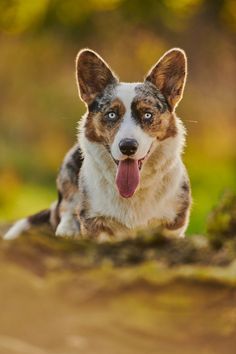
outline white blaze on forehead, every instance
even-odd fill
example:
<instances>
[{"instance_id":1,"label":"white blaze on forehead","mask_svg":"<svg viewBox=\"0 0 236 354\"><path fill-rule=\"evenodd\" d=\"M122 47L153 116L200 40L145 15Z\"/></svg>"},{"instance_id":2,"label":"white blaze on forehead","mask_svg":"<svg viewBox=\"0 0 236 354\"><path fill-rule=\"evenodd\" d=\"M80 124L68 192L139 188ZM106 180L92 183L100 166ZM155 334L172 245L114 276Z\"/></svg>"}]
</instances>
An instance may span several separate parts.
<instances>
[{"instance_id":1,"label":"white blaze on forehead","mask_svg":"<svg viewBox=\"0 0 236 354\"><path fill-rule=\"evenodd\" d=\"M131 107L133 100L137 94L135 88L141 83L120 83L116 89L116 96L121 100L124 105L125 109L125 114L123 120L121 124L111 147L111 152L113 156L116 160L120 160L126 158L121 152L119 148L119 144L122 139L128 138L132 139L136 139L138 143L138 149L134 157L136 159L142 159L148 152L150 148L153 138L143 131L137 122L132 118L132 114Z\"/></svg>"},{"instance_id":2,"label":"white blaze on forehead","mask_svg":"<svg viewBox=\"0 0 236 354\"><path fill-rule=\"evenodd\" d=\"M129 110L131 110L131 104L133 100L136 95L136 93L135 88L141 83L121 83L117 86L116 91L117 97L121 100L124 105L126 109L126 111Z\"/></svg>"}]
</instances>

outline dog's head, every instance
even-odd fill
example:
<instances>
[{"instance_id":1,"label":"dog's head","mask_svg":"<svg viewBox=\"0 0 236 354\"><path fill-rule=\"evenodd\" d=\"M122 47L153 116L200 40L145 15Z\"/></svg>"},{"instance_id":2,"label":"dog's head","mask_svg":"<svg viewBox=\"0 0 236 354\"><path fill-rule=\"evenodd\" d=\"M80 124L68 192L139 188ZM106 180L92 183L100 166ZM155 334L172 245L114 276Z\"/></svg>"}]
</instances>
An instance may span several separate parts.
<instances>
[{"instance_id":1,"label":"dog's head","mask_svg":"<svg viewBox=\"0 0 236 354\"><path fill-rule=\"evenodd\" d=\"M174 113L175 108L182 97L186 76L186 55L181 49L173 49L165 53L161 58L151 69L142 83L121 83L103 59L93 51L86 49L79 52L76 62L77 79L80 97L87 104L88 112L84 128L86 138L92 142L99 143L106 147L117 167L116 183L121 196L127 198L132 196L136 190L140 179L140 171L148 158L153 145L160 141L173 137L177 134L176 121Z\"/></svg>"}]
</instances>

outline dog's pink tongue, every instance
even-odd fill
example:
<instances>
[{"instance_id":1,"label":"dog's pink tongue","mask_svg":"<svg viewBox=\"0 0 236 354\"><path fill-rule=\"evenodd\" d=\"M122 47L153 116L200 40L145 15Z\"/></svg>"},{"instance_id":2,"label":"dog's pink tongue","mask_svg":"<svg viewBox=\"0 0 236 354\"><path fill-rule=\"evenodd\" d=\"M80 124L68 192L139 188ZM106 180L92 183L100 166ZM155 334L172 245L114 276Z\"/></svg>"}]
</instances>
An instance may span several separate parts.
<instances>
[{"instance_id":1,"label":"dog's pink tongue","mask_svg":"<svg viewBox=\"0 0 236 354\"><path fill-rule=\"evenodd\" d=\"M119 162L116 178L116 182L119 192L122 197L127 198L131 197L134 193L139 183L140 177L139 173L138 160L128 159L126 159Z\"/></svg>"}]
</instances>

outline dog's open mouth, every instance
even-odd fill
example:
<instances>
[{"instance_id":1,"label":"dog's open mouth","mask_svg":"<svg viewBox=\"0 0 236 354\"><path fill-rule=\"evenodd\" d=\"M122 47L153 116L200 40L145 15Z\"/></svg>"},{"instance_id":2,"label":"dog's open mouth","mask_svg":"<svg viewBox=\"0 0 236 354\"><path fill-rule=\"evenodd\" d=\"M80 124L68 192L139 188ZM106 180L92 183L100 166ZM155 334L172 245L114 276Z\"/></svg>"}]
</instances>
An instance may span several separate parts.
<instances>
[{"instance_id":1,"label":"dog's open mouth","mask_svg":"<svg viewBox=\"0 0 236 354\"><path fill-rule=\"evenodd\" d=\"M137 160L133 160L138 162L138 166L139 170L141 170L144 160L146 160L146 155L144 158ZM128 158L126 159L121 161L113 159L117 166L119 166L119 163L123 161L132 160L134 159L130 159Z\"/></svg>"},{"instance_id":2,"label":"dog's open mouth","mask_svg":"<svg viewBox=\"0 0 236 354\"><path fill-rule=\"evenodd\" d=\"M138 160L130 158L118 161L115 161L118 166L117 170L116 179L116 184L118 188L120 195L125 198L129 198L132 197L136 190L139 184L140 180L140 172L143 165L143 163L146 159L150 151L150 149L147 154L143 158Z\"/></svg>"}]
</instances>

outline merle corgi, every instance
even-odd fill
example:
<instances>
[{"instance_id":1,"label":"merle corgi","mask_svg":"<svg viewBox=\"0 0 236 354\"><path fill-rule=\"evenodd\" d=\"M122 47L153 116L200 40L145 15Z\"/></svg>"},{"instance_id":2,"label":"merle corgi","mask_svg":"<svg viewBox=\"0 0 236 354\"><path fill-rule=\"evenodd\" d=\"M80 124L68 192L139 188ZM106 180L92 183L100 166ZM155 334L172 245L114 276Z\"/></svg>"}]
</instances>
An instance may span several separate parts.
<instances>
[{"instance_id":1,"label":"merle corgi","mask_svg":"<svg viewBox=\"0 0 236 354\"><path fill-rule=\"evenodd\" d=\"M181 157L185 141L185 131L182 121L175 115L175 109L182 97L187 73L187 62L185 52L177 47L164 54L147 74L143 82L124 83L120 81L104 60L94 51L87 49L80 50L76 60L76 76L80 98L88 109L79 122L78 142L66 155L57 178L58 200L50 208L15 223L5 235L4 239L13 239L32 226L43 223L51 223L57 236L98 238L102 235L114 236L123 234L127 235L135 229L154 225L165 235L184 236L189 220L191 201L191 195L189 179Z\"/></svg>"}]
</instances>

